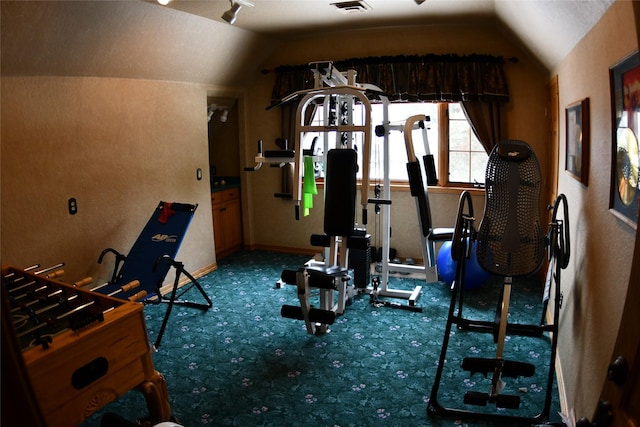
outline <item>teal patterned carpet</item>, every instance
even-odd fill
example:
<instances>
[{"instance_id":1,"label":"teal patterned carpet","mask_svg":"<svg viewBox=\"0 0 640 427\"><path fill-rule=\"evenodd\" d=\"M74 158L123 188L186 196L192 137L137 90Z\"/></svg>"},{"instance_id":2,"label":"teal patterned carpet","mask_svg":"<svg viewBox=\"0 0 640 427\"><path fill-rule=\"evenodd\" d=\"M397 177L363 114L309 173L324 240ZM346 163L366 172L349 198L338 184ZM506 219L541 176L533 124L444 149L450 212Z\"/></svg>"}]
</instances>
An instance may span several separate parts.
<instances>
[{"instance_id":1,"label":"teal patterned carpet","mask_svg":"<svg viewBox=\"0 0 640 427\"><path fill-rule=\"evenodd\" d=\"M338 427L359 426L470 426L517 425L512 423L480 422L475 415L462 419L429 416L426 412L442 342L451 292L444 283L429 284L402 276L390 279L390 288L412 289L418 284L424 285L418 303L423 313L370 305L369 295L360 295L336 321L327 335L315 336L307 335L303 322L280 317L281 304L298 304L295 286L274 287L284 268L296 269L308 260L307 256L253 251L241 252L221 260L217 270L199 279L215 306L208 311L175 306L159 350L153 356L156 369L166 376L173 413L183 426L300 426L305 425ZM454 327L438 399L443 406L495 412L495 406L480 407L463 405L462 397L466 390L488 391L490 380L479 374L471 376L460 368L460 362L465 356L492 357L496 349L491 335L458 331ZM521 395L522 404L516 415L533 416L542 408L550 351L548 338L510 337L506 344L505 357L536 364L536 374L530 378L509 379L505 392ZM534 278L513 289L511 317L536 322L540 317L540 283ZM85 421L82 427L98 427L104 412L113 412L132 420L146 415L146 406L141 393L131 391ZM468 293L474 315L493 318L500 281L492 281L479 289ZM145 311L150 340L154 342L167 305L147 305ZM558 395L555 383L549 420L560 421ZM185 296L197 303L202 298L194 288Z\"/></svg>"}]
</instances>

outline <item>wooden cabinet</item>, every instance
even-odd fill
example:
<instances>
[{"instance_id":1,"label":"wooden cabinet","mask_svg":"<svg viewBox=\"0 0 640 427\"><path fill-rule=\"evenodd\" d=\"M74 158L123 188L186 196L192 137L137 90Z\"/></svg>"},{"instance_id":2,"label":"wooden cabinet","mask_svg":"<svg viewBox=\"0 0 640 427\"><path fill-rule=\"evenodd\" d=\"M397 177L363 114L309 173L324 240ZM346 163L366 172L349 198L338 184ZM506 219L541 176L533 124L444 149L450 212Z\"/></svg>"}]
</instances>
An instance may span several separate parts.
<instances>
[{"instance_id":1,"label":"wooden cabinet","mask_svg":"<svg viewBox=\"0 0 640 427\"><path fill-rule=\"evenodd\" d=\"M240 190L236 188L232 188L212 193L211 197L215 247L216 257L220 258L230 254L242 248L243 243L242 222L240 195Z\"/></svg>"}]
</instances>

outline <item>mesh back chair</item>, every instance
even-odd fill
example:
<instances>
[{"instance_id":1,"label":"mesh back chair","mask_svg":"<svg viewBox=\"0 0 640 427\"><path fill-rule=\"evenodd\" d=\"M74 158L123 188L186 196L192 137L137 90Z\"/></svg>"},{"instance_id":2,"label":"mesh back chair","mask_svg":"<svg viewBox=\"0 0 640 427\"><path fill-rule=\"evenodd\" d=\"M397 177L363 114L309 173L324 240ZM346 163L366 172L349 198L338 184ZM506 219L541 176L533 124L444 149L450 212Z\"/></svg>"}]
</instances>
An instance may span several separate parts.
<instances>
[{"instance_id":1,"label":"mesh back chair","mask_svg":"<svg viewBox=\"0 0 640 427\"><path fill-rule=\"evenodd\" d=\"M540 217L540 193L542 181L539 164L531 147L523 141L507 140L496 145L489 156L485 178L485 209L478 232L474 227L473 205L468 191L461 195L452 244L451 256L457 263L445 333L437 371L427 411L434 415L472 416L476 418L506 418L512 421L536 422L548 415L551 401L560 304L560 269L565 268L568 261L568 232L566 198L561 194L554 206L553 217L548 234L543 233ZM473 374L478 373L491 378L487 391L466 391L461 404L453 408L440 405L438 394L445 364L451 329L454 324L461 330L492 334L496 345L495 358L464 357L460 368ZM551 333L551 353L547 378L545 400L539 413L522 415L519 410L521 397L517 394L503 393L506 389L505 377L517 378L534 376L536 367L532 364L503 358L507 335L542 336L546 331ZM472 244L476 245L478 264L487 271L504 279L494 321L469 319L464 316L463 288L466 260L470 256ZM547 251L550 256L549 271L543 297L544 302L539 324L512 323L509 318L509 306L514 278L532 276L543 265ZM553 281L555 285L554 322L546 324L546 313ZM564 221L556 219L561 204L566 215ZM477 410L471 409L496 404L496 410Z\"/></svg>"},{"instance_id":2,"label":"mesh back chair","mask_svg":"<svg viewBox=\"0 0 640 427\"><path fill-rule=\"evenodd\" d=\"M503 276L525 276L537 271L542 264L545 252L545 235L542 229L540 217L540 193L542 181L540 169L536 156L528 145L521 141L508 141L497 145L488 158L485 180L487 204L477 237L478 261L483 268L492 273Z\"/></svg>"},{"instance_id":3,"label":"mesh back chair","mask_svg":"<svg viewBox=\"0 0 640 427\"><path fill-rule=\"evenodd\" d=\"M177 254L198 205L166 202L161 201L158 205L127 255L123 254L112 248L104 249L97 260L101 264L106 254L111 253L115 256L114 268L110 281L92 290L119 298L146 303L169 303L154 347L159 347L173 305L176 304L205 310L212 307L212 302L197 280L185 270L183 264L173 259ZM169 298L160 293L164 280L172 266L176 269L174 282ZM194 285L207 303L197 303L179 298ZM181 274L185 274L192 284L177 293Z\"/></svg>"}]
</instances>

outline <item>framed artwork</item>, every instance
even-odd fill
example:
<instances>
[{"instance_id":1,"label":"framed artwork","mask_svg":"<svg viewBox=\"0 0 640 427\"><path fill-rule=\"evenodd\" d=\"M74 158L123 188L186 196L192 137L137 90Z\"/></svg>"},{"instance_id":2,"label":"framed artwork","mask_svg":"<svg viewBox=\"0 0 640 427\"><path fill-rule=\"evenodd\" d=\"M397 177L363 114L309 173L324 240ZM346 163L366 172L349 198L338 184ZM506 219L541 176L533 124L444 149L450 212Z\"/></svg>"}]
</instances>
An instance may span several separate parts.
<instances>
[{"instance_id":1,"label":"framed artwork","mask_svg":"<svg viewBox=\"0 0 640 427\"><path fill-rule=\"evenodd\" d=\"M586 186L588 184L589 164L590 142L589 99L586 98L578 102L572 104L566 108L566 155L565 170L572 176Z\"/></svg>"},{"instance_id":2,"label":"framed artwork","mask_svg":"<svg viewBox=\"0 0 640 427\"><path fill-rule=\"evenodd\" d=\"M613 120L611 180L610 201L610 211L616 216L634 228L637 229L640 198L640 184L639 180L640 164L640 153L638 139L640 132L640 56L637 51L610 68L610 76Z\"/></svg>"}]
</instances>

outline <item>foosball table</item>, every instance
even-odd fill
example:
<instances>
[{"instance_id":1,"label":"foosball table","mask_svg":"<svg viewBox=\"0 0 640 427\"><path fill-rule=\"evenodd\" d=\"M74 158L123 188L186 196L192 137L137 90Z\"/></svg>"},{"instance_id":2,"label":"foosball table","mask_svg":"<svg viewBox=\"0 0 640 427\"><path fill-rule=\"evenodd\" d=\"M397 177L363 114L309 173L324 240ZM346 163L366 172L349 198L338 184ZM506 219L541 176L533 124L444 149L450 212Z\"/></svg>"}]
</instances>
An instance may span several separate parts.
<instances>
[{"instance_id":1,"label":"foosball table","mask_svg":"<svg viewBox=\"0 0 640 427\"><path fill-rule=\"evenodd\" d=\"M144 318L142 304L128 301L82 289L84 283L68 284L57 279L64 272L57 266L41 269L37 266L22 269L6 265L2 270L3 323L10 317L15 338L3 343L2 352L21 352L33 394L47 427L76 426L99 409L132 389L140 391L144 396L148 411L148 421L151 425L172 419L165 378L154 369Z\"/></svg>"}]
</instances>

